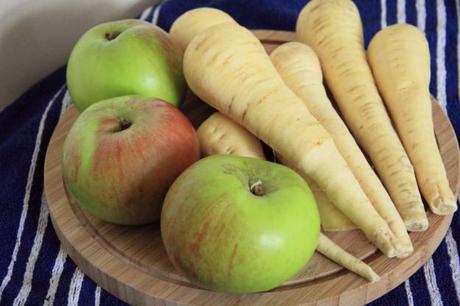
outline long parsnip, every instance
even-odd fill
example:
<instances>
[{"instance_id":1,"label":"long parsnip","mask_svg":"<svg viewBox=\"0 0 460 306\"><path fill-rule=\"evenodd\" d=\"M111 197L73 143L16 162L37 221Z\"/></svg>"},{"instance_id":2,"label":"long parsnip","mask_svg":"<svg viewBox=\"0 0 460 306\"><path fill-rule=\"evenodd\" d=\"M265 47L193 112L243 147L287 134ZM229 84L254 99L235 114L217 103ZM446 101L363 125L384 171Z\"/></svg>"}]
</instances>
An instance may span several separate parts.
<instances>
[{"instance_id":1,"label":"long parsnip","mask_svg":"<svg viewBox=\"0 0 460 306\"><path fill-rule=\"evenodd\" d=\"M430 74L430 57L428 43L423 33L414 26L406 24L391 25L377 33L371 41L368 51L368 58L378 87L386 105L396 126L398 133L413 164L420 189L432 211L437 214L443 215L452 213L457 209L456 200L450 188L445 169L438 149L433 129L432 110L432 104L429 90Z\"/></svg>"},{"instance_id":2,"label":"long parsnip","mask_svg":"<svg viewBox=\"0 0 460 306\"><path fill-rule=\"evenodd\" d=\"M234 23L224 23L212 26L196 35L187 47L184 54L184 74L190 88L203 100L249 130L283 156L294 163L297 169L314 179L331 200L353 223L357 225L376 246L390 258L398 255L396 246L398 242L386 223L372 206L327 132L309 112L300 99L284 84L259 40L248 30Z\"/></svg>"},{"instance_id":3,"label":"long parsnip","mask_svg":"<svg viewBox=\"0 0 460 306\"><path fill-rule=\"evenodd\" d=\"M296 32L299 40L311 46L319 57L326 81L348 126L351 130L357 141L369 156L405 223L407 229L413 231L422 231L427 229L428 222L412 165L392 125L376 87L371 71L367 62L364 46L362 25L358 9L351 0L312 0L302 10L297 21Z\"/></svg>"},{"instance_id":4,"label":"long parsnip","mask_svg":"<svg viewBox=\"0 0 460 306\"><path fill-rule=\"evenodd\" d=\"M203 122L200 126L197 131L203 155L207 156L215 154L226 154L264 159L261 141L241 126L220 113L216 112ZM378 281L379 277L372 269L372 268L357 258L345 251L321 232L317 247L317 251L338 264L372 282Z\"/></svg>"},{"instance_id":5,"label":"long parsnip","mask_svg":"<svg viewBox=\"0 0 460 306\"><path fill-rule=\"evenodd\" d=\"M376 210L389 225L394 234L401 242L403 256L412 253L413 247L405 225L386 190L373 170L351 134L331 103L324 87L320 63L314 51L306 45L298 42L289 42L278 47L271 53L270 58L284 81L295 94L300 97L312 114L331 135L339 151L347 162L356 178Z\"/></svg>"}]
</instances>

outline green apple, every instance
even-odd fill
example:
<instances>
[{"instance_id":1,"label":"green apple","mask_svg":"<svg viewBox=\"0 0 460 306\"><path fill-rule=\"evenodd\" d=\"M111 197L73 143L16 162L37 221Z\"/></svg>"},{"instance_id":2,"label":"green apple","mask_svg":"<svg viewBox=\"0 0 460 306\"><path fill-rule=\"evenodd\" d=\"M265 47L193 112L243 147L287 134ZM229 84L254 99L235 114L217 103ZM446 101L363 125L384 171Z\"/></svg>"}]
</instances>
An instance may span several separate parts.
<instances>
[{"instance_id":1,"label":"green apple","mask_svg":"<svg viewBox=\"0 0 460 306\"><path fill-rule=\"evenodd\" d=\"M67 192L86 210L93 215L108 222L127 225L149 223L159 219L163 200L169 187L184 169L199 159L199 146L196 134L190 122L177 108L166 102L140 97L127 96L102 101L93 105L80 114L69 131L64 143L62 158L62 174Z\"/></svg>"},{"instance_id":2,"label":"green apple","mask_svg":"<svg viewBox=\"0 0 460 306\"><path fill-rule=\"evenodd\" d=\"M73 102L79 111L82 111L95 102L110 98L127 95L136 95L161 99L177 106L181 101L186 89L182 68L182 54L179 48L171 41L169 34L153 24L139 20L122 20L98 25L92 28L81 37L72 50L67 67L67 86Z\"/></svg>"},{"instance_id":3,"label":"green apple","mask_svg":"<svg viewBox=\"0 0 460 306\"><path fill-rule=\"evenodd\" d=\"M305 181L291 169L281 165L252 158L223 155L215 155L203 159L194 164L179 176L167 193L161 216L161 226L162 238L168 255L174 266L185 274L193 283L208 289L233 293L248 293L269 290L279 285L299 272L310 259L317 245L320 231L320 221L315 199Z\"/></svg>"}]
</instances>

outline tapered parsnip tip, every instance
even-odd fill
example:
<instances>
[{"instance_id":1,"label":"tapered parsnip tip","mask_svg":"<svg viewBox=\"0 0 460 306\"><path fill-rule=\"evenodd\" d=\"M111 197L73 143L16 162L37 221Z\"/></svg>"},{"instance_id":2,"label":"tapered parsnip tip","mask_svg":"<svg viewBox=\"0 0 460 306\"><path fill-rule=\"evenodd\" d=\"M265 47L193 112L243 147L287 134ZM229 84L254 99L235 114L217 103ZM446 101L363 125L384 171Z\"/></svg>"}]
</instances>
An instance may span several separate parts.
<instances>
[{"instance_id":1,"label":"tapered parsnip tip","mask_svg":"<svg viewBox=\"0 0 460 306\"><path fill-rule=\"evenodd\" d=\"M446 215L453 214L457 209L457 205L455 201L456 200L446 199L440 197L436 199L431 203L430 207L433 213L437 214L438 215Z\"/></svg>"},{"instance_id":2,"label":"tapered parsnip tip","mask_svg":"<svg viewBox=\"0 0 460 306\"><path fill-rule=\"evenodd\" d=\"M378 230L374 233L371 241L389 258L393 258L398 256L399 254L397 248L397 240L392 232L388 230L384 229L376 229Z\"/></svg>"},{"instance_id":3,"label":"tapered parsnip tip","mask_svg":"<svg viewBox=\"0 0 460 306\"><path fill-rule=\"evenodd\" d=\"M316 250L334 262L344 267L350 271L362 277L371 282L376 282L380 280L379 276L371 267L361 260L346 251L339 246L325 235L322 233L320 233L319 242Z\"/></svg>"},{"instance_id":4,"label":"tapered parsnip tip","mask_svg":"<svg viewBox=\"0 0 460 306\"><path fill-rule=\"evenodd\" d=\"M413 246L410 242L410 244L405 243L401 243L396 246L397 252L398 253L396 257L399 258L405 258L412 254L414 249L413 250Z\"/></svg>"},{"instance_id":5,"label":"tapered parsnip tip","mask_svg":"<svg viewBox=\"0 0 460 306\"><path fill-rule=\"evenodd\" d=\"M366 275L366 279L372 283L378 282L380 280L380 276L372 269L370 268L368 272L368 275Z\"/></svg>"},{"instance_id":6,"label":"tapered parsnip tip","mask_svg":"<svg viewBox=\"0 0 460 306\"><path fill-rule=\"evenodd\" d=\"M185 50L186 47L195 36L208 28L221 23L231 22L236 23L232 17L223 11L213 8L198 8L186 12L177 18L170 30L170 34L172 39Z\"/></svg>"},{"instance_id":7,"label":"tapered parsnip tip","mask_svg":"<svg viewBox=\"0 0 460 306\"><path fill-rule=\"evenodd\" d=\"M425 192L427 201L430 208L433 213L439 215L448 215L453 213L457 210L457 206L456 199L450 187L446 178L443 184L439 182L436 184L431 183L431 186L428 185L429 180L425 185L422 186L422 191L424 188L431 192Z\"/></svg>"},{"instance_id":8,"label":"tapered parsnip tip","mask_svg":"<svg viewBox=\"0 0 460 306\"><path fill-rule=\"evenodd\" d=\"M411 232L418 232L427 230L429 225L428 220L427 218L421 219L416 219L406 218L404 221L407 230Z\"/></svg>"}]
</instances>

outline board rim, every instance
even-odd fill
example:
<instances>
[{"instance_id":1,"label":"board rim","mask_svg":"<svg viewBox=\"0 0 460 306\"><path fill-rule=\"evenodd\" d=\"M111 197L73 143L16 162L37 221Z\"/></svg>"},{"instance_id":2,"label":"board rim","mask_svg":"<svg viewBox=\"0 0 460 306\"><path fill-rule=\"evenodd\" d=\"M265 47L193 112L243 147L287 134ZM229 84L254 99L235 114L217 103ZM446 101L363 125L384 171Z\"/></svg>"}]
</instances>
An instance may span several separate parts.
<instances>
[{"instance_id":1,"label":"board rim","mask_svg":"<svg viewBox=\"0 0 460 306\"><path fill-rule=\"evenodd\" d=\"M62 221L57 218L59 211L65 203L55 203L53 195L56 191L56 186L50 186L51 175L60 175L60 167L50 172L50 162L51 150L54 150L55 135L61 124L61 120L53 133L46 154L44 171L45 175L44 182L45 192L52 222L58 236L65 250L83 271L105 289L126 302L133 304L148 304L154 301L158 301L190 305L194 304L190 298L185 298L185 294L193 296L207 295L210 299L229 298L234 296L222 293L217 293L194 287L182 287L178 284L169 282L161 277L156 277L152 279L155 283L154 288L142 289L142 285L124 283L119 279L123 279L123 261L113 263L114 266L120 266L120 274L108 272L102 265L95 264L86 257L85 249L88 250L90 244L99 244L98 238L93 235L83 225L83 233L75 230L69 233L61 231ZM353 297L360 296L362 304L367 303L383 295L404 281L394 282L388 277L392 270L381 275L381 281L373 284L362 280L360 285L329 298L327 302L343 303ZM298 283L279 288L275 291L246 295L237 298L240 303L251 303L269 301L272 305L280 302L287 301L283 299L289 290L301 294L302 288L310 285L303 283ZM441 238L428 245L429 255L425 254L417 259L417 263L406 270L407 278L418 270L434 252L443 239L452 219L452 215L441 217L434 216L439 224L436 230L442 232ZM294 32L278 31L256 30L254 32L259 39L267 44L278 44L294 38ZM327 282L330 277L345 282L349 281L349 276L356 277L350 272L344 271L335 273L320 282ZM458 143L451 124L447 116L443 113L444 119L448 122L449 131L453 136L457 150L457 172L460 171L459 166ZM369 264L374 265L382 255L365 259ZM373 285L385 283L384 290L372 290ZM300 297L295 301L303 304L313 302ZM76 247L74 239L85 242L84 247ZM172 299L168 291L186 291L177 294ZM457 173L457 184L455 192L458 192L460 174ZM125 286L121 295L117 290L119 286ZM136 292L142 292L144 299L136 296ZM398 265L402 265L406 259L402 259ZM314 305L324 300L315 300ZM112 281L120 285L113 286ZM443 111L436 105L439 109L433 111ZM61 187L64 188L61 178ZM103 247L102 253L107 250ZM179 297L184 294L183 300ZM416 252L408 258L415 256ZM92 265L96 270L91 270ZM149 274L148 279L153 277ZM137 272L143 274L142 270Z\"/></svg>"}]
</instances>

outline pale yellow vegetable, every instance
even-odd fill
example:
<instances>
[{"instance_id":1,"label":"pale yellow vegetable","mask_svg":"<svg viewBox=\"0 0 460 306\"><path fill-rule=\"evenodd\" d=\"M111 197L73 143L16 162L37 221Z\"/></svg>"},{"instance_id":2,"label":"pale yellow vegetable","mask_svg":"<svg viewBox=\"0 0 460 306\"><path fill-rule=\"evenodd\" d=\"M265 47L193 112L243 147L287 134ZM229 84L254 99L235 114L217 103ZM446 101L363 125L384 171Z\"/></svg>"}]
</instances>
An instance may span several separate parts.
<instances>
[{"instance_id":1,"label":"pale yellow vegetable","mask_svg":"<svg viewBox=\"0 0 460 306\"><path fill-rule=\"evenodd\" d=\"M457 208L456 200L449 184L444 166L437 145L433 128L431 95L429 91L430 73L430 61L429 46L424 34L414 26L406 24L398 24L386 28L377 33L371 41L368 51L368 57L376 82L411 161L414 166L419 187L431 209L434 213L442 215L453 213Z\"/></svg>"},{"instance_id":2,"label":"pale yellow vegetable","mask_svg":"<svg viewBox=\"0 0 460 306\"><path fill-rule=\"evenodd\" d=\"M324 231L332 232L341 231L346 231L358 228L345 215L332 204L317 184L313 181L304 176L302 177L306 180L315 196L321 220L321 226Z\"/></svg>"},{"instance_id":3,"label":"pale yellow vegetable","mask_svg":"<svg viewBox=\"0 0 460 306\"><path fill-rule=\"evenodd\" d=\"M321 253L327 257L331 260L353 272L372 282L376 282L380 279L379 275L374 272L372 268L362 261L352 255L341 248L331 240L325 235L321 234L318 242L317 251Z\"/></svg>"},{"instance_id":4,"label":"pale yellow vegetable","mask_svg":"<svg viewBox=\"0 0 460 306\"><path fill-rule=\"evenodd\" d=\"M229 119L220 113L216 112L206 119L200 126L197 131L199 141L202 153L202 155L206 156L218 154L227 154L261 159L265 159L262 144L255 136L248 132L245 128Z\"/></svg>"},{"instance_id":5,"label":"pale yellow vegetable","mask_svg":"<svg viewBox=\"0 0 460 306\"><path fill-rule=\"evenodd\" d=\"M197 131L202 151L205 156L216 154L226 154L264 159L261 141L241 126L220 113L214 113L200 125ZM353 272L372 282L378 281L379 277L369 266L357 258L347 252L328 238L328 237L321 233L316 250L331 260ZM318 204L318 199L315 194L316 200Z\"/></svg>"},{"instance_id":6,"label":"pale yellow vegetable","mask_svg":"<svg viewBox=\"0 0 460 306\"><path fill-rule=\"evenodd\" d=\"M185 18L179 18L173 23L169 32L172 39L185 50L186 47L192 39L194 35L211 26L222 23L229 22L235 23L232 17L223 11L213 8L201 8L197 9L193 9L181 15Z\"/></svg>"},{"instance_id":7,"label":"pale yellow vegetable","mask_svg":"<svg viewBox=\"0 0 460 306\"><path fill-rule=\"evenodd\" d=\"M331 203L329 199L315 182L304 175L303 176L304 180L308 183L313 193L314 193L321 219L321 226L324 231L329 232L334 232L347 231L357 229L357 226L351 222L349 218L347 217L338 209ZM289 166L289 163L285 161L284 164Z\"/></svg>"},{"instance_id":8,"label":"pale yellow vegetable","mask_svg":"<svg viewBox=\"0 0 460 306\"><path fill-rule=\"evenodd\" d=\"M184 74L189 86L200 98L244 127L286 158L294 163L297 169L314 180L328 196L333 203L362 230L371 241L389 257L398 255L395 245L398 243L385 221L376 212L337 149L330 135L309 112L301 100L284 84L259 40L248 30L234 23L223 23L209 28L196 35L187 47L184 54Z\"/></svg>"},{"instance_id":9,"label":"pale yellow vegetable","mask_svg":"<svg viewBox=\"0 0 460 306\"><path fill-rule=\"evenodd\" d=\"M379 214L389 225L394 234L400 241L403 248L401 252L404 257L413 252L413 247L404 223L383 185L373 170L348 129L330 102L323 84L323 78L319 61L314 51L306 45L299 42L289 42L278 47L269 55L284 81L293 92L301 98L311 113L331 135L339 151L347 162L356 178L369 199ZM323 208L323 214L335 214L333 210L324 210L327 206ZM331 220L341 220L337 216Z\"/></svg>"},{"instance_id":10,"label":"pale yellow vegetable","mask_svg":"<svg viewBox=\"0 0 460 306\"><path fill-rule=\"evenodd\" d=\"M199 139L202 155L206 156L218 154L226 154L265 159L262 144L259 139L246 130L245 128L231 120L217 111L204 121L197 130L197 134ZM324 231L339 231L355 229L356 227L352 222L330 203L328 199L317 185L312 181L305 178L315 196L321 219L321 225Z\"/></svg>"},{"instance_id":11,"label":"pale yellow vegetable","mask_svg":"<svg viewBox=\"0 0 460 306\"><path fill-rule=\"evenodd\" d=\"M397 208L408 230L415 231L427 230L428 222L412 165L392 125L376 87L371 71L367 62L364 46L362 25L358 9L351 0L312 0L302 10L297 21L296 32L299 40L311 46L319 57L326 81L336 101L342 115L357 141L368 155Z\"/></svg>"}]
</instances>

